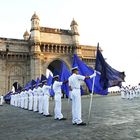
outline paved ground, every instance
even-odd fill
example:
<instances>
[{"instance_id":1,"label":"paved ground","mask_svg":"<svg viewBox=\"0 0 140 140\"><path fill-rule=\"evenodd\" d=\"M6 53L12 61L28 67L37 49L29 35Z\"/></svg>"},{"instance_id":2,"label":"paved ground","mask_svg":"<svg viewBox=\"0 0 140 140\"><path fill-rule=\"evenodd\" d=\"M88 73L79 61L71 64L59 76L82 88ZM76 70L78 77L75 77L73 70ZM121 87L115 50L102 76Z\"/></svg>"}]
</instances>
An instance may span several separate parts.
<instances>
[{"instance_id":1,"label":"paved ground","mask_svg":"<svg viewBox=\"0 0 140 140\"><path fill-rule=\"evenodd\" d=\"M93 104L91 113L92 113L90 124L86 126L73 126L71 123L71 113L70 104L63 98L63 114L69 118L65 121L57 121L52 118L47 118L34 112L25 110L8 105L0 106L0 140L140 140L140 97L136 99L132 100L123 100L118 96L107 96L103 97L93 97ZM83 115L83 119L86 123L89 104L89 98L82 98ZM50 103L50 109L51 113L54 113L52 109L54 105L52 100Z\"/></svg>"}]
</instances>

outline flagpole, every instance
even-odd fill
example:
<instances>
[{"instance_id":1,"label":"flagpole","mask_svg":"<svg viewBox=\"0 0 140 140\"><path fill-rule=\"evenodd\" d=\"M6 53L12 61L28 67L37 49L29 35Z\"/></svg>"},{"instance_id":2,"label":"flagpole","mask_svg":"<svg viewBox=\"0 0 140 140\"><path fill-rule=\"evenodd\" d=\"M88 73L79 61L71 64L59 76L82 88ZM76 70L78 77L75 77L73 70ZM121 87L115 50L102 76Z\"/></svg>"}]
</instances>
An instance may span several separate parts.
<instances>
[{"instance_id":1,"label":"flagpole","mask_svg":"<svg viewBox=\"0 0 140 140\"><path fill-rule=\"evenodd\" d=\"M91 110L93 97L94 87L95 80L96 76L94 77L93 77L92 90L91 94L89 95L91 96L90 99L90 103L88 116L88 120L87 124L89 124L90 119L91 115ZM99 42L97 45L97 49L99 46ZM95 69L96 67L96 62L95 64ZM93 71L96 72L96 71L97 70Z\"/></svg>"},{"instance_id":2,"label":"flagpole","mask_svg":"<svg viewBox=\"0 0 140 140\"><path fill-rule=\"evenodd\" d=\"M87 124L89 124L91 114L91 110L93 97L94 88L95 78L97 76L93 77L92 90L91 94L89 95L91 96L90 101L89 111L88 116L88 120Z\"/></svg>"}]
</instances>

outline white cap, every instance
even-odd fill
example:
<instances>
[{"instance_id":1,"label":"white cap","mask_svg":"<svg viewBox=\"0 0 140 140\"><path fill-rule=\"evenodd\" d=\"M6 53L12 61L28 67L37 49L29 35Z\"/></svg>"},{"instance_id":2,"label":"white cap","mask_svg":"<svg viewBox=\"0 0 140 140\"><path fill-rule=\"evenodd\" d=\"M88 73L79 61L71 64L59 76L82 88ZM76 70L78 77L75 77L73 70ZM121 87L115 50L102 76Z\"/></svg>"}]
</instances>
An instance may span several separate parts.
<instances>
[{"instance_id":1,"label":"white cap","mask_svg":"<svg viewBox=\"0 0 140 140\"><path fill-rule=\"evenodd\" d=\"M72 71L77 69L78 71L78 67L76 67L78 66L74 67L70 70Z\"/></svg>"},{"instance_id":2,"label":"white cap","mask_svg":"<svg viewBox=\"0 0 140 140\"><path fill-rule=\"evenodd\" d=\"M56 75L52 78L59 78L59 75Z\"/></svg>"}]
</instances>

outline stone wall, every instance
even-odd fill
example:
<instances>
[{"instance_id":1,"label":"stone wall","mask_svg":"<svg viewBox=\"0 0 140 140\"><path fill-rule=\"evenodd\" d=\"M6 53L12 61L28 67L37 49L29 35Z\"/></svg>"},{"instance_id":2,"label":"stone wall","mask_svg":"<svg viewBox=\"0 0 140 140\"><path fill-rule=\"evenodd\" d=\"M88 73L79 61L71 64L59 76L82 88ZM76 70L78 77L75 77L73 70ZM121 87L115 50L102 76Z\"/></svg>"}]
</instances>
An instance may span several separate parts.
<instances>
[{"instance_id":1,"label":"stone wall","mask_svg":"<svg viewBox=\"0 0 140 140\"><path fill-rule=\"evenodd\" d=\"M68 35L57 34L51 33L41 33L40 36L40 41L42 42L46 42L51 43L49 42L56 44L54 43L61 44L73 44L72 36Z\"/></svg>"}]
</instances>

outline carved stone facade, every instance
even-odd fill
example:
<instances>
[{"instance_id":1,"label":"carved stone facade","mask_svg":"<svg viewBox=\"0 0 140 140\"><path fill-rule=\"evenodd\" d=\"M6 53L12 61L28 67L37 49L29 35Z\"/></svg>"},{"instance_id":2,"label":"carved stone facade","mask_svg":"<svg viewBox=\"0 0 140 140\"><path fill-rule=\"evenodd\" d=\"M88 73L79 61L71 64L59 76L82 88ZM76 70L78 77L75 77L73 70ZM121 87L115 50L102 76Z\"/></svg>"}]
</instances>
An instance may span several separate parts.
<instances>
[{"instance_id":1,"label":"carved stone facade","mask_svg":"<svg viewBox=\"0 0 140 140\"><path fill-rule=\"evenodd\" d=\"M96 47L94 46L80 45L79 42L79 37L78 26L77 22L73 19L70 25L71 29L70 30L58 29L54 28L42 27L39 24L39 17L34 13L31 19L31 29L29 34L27 31L23 34L24 39L16 39L4 38L0 38L0 91L0 95L3 94L3 95L7 93L12 88L12 84L16 81L20 83L21 86L23 86L32 79L37 79L35 78L40 77L41 74L46 74L46 69L50 69L52 72L54 68L60 69L60 65L62 61L66 64L69 69L71 68L71 64L73 55L75 53L89 66L93 68L94 68L96 52Z\"/></svg>"}]
</instances>

